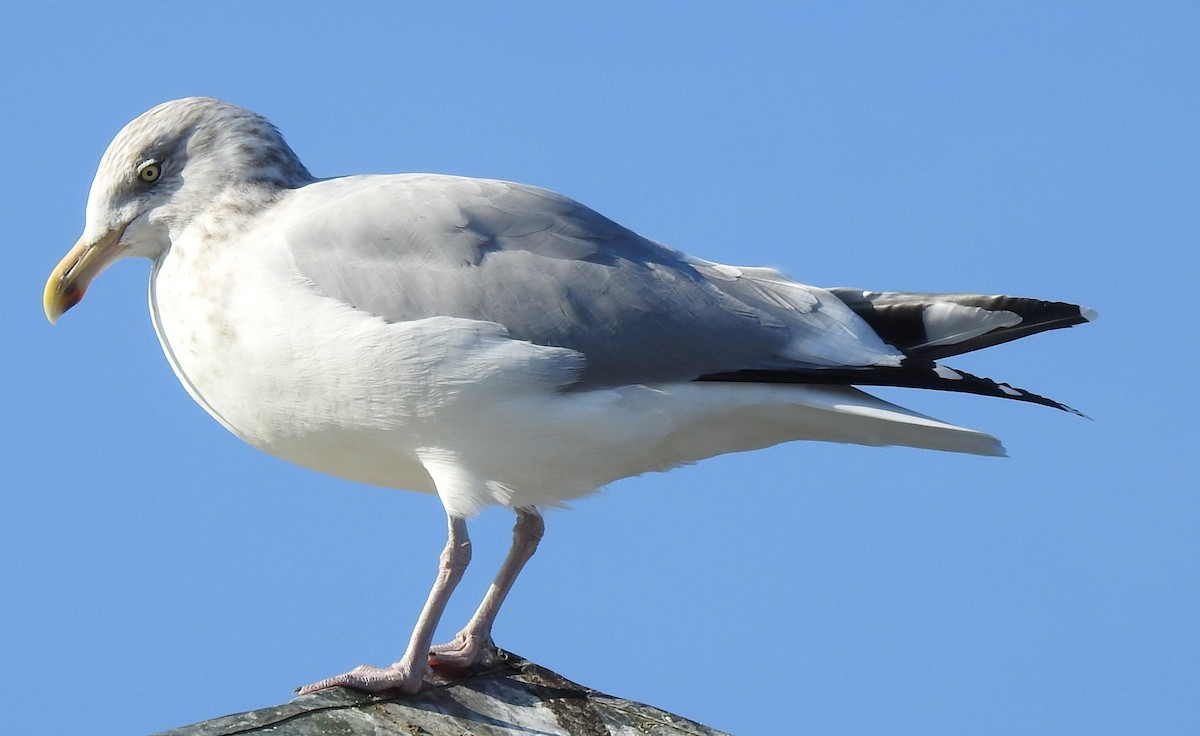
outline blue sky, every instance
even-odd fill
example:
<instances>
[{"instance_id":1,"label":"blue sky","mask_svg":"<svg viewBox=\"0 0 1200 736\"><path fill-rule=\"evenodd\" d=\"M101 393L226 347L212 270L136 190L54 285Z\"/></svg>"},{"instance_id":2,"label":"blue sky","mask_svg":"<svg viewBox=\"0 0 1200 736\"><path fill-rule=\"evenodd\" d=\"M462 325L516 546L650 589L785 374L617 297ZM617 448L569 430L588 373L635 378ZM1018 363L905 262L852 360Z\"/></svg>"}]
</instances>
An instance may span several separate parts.
<instances>
[{"instance_id":1,"label":"blue sky","mask_svg":"<svg viewBox=\"0 0 1200 736\"><path fill-rule=\"evenodd\" d=\"M293 687L365 663L396 659L430 583L445 527L432 498L351 484L289 466L238 442L191 402L162 358L145 309L146 262L121 262L96 282L84 303L51 329L40 312L44 277L79 234L88 187L103 149L123 124L159 101L194 94L215 95L268 115L315 174L432 171L518 180L558 190L653 238L715 261L779 267L805 283L878 289L999 292L1080 302L1102 312L1098 324L1033 338L950 363L1075 404L1096 421L1008 401L915 392L882 392L923 412L1000 435L1011 460L810 444L784 446L624 482L547 518L547 538L500 616L497 642L579 682L739 733L908 734L1176 734L1200 732L1200 610L1195 373L1200 182L1199 13L1193 3L866 3L819 9L796 3L527 3L268 5L26 4L5 9L0 27L0 200L5 240L0 497L0 719L10 733L146 733L287 700ZM476 558L444 621L447 638L468 617L505 550L511 516L493 509L472 524Z\"/></svg>"}]
</instances>

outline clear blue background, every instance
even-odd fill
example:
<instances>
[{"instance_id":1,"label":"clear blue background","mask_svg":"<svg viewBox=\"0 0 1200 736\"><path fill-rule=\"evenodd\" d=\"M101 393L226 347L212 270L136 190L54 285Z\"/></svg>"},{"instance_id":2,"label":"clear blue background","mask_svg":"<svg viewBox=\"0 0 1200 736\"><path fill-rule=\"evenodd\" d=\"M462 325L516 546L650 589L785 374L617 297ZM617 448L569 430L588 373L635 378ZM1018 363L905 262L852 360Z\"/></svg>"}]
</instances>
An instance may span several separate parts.
<instances>
[{"instance_id":1,"label":"clear blue background","mask_svg":"<svg viewBox=\"0 0 1200 736\"><path fill-rule=\"evenodd\" d=\"M500 617L497 642L585 684L742 734L1200 734L1200 617L1196 295L1200 196L1200 11L1195 3L855 3L817 9L798 3L240 3L12 3L0 15L0 183L3 424L0 428L0 724L10 734L141 734L288 700L291 688L362 663L396 659L430 583L445 531L433 498L360 486L293 468L239 443L190 402L161 355L145 311L146 262L121 262L95 283L86 301L52 329L40 313L44 277L78 235L94 165L118 128L150 106L174 97L208 93L271 117L315 174L433 171L521 180L567 193L647 235L715 261L780 267L806 283L884 289L1000 292L1076 301L1101 310L1101 321L951 362L1080 406L1095 422L1015 402L915 392L886 393L930 414L1000 435L1012 460L799 443L633 480L547 517L548 536ZM472 525L477 556L440 633L449 637L473 609L507 546L511 516L493 509Z\"/></svg>"}]
</instances>

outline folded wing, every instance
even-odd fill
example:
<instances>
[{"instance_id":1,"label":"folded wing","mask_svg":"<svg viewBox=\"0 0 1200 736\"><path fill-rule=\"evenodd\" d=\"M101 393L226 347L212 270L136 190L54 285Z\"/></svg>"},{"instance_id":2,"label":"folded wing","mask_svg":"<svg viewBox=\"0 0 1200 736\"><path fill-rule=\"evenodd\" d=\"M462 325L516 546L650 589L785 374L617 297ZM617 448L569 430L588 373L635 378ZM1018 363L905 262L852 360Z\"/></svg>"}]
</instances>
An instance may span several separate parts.
<instances>
[{"instance_id":1,"label":"folded wing","mask_svg":"<svg viewBox=\"0 0 1200 736\"><path fill-rule=\"evenodd\" d=\"M298 272L323 294L394 323L443 316L499 323L513 339L578 351L587 359L584 371L572 388L700 381L909 386L984 394L1070 409L1035 394L937 365L933 360L1087 320L1089 313L1073 305L997 296L828 290L799 284L770 269L733 267L696 259L642 237L578 203L543 189L505 182L424 174L354 177L322 181L294 192L287 246Z\"/></svg>"}]
</instances>

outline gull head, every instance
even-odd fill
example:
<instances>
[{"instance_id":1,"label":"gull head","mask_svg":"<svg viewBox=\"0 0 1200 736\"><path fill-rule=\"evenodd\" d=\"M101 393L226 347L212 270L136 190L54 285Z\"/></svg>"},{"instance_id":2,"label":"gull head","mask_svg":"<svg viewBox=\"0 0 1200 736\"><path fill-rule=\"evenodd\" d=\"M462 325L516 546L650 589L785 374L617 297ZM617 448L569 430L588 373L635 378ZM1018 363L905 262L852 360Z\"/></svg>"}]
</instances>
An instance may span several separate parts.
<instances>
[{"instance_id":1,"label":"gull head","mask_svg":"<svg viewBox=\"0 0 1200 736\"><path fill-rule=\"evenodd\" d=\"M212 98L191 97L160 104L127 124L110 144L100 162L88 196L85 229L78 241L52 272L45 287L43 306L51 323L81 300L91 281L116 260L131 256L158 258L168 250L172 235L186 227L197 215L220 203L261 201L282 189L299 187L314 180L270 121L250 111Z\"/></svg>"}]
</instances>

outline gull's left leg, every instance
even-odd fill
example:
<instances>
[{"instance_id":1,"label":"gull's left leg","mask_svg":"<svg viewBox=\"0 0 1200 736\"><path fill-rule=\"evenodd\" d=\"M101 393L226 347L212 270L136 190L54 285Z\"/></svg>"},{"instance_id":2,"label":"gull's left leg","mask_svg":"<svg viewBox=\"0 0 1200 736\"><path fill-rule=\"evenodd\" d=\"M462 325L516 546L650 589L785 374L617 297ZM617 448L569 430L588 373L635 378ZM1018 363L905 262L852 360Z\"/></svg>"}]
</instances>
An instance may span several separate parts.
<instances>
[{"instance_id":1,"label":"gull's left leg","mask_svg":"<svg viewBox=\"0 0 1200 736\"><path fill-rule=\"evenodd\" d=\"M414 693L419 690L428 667L428 654L434 632L450 597L470 561L471 548L464 517L448 514L448 541L439 559L438 575L412 634L406 651L400 660L385 668L362 665L344 674L302 687L297 692L302 695L328 688L341 686L373 692L392 690Z\"/></svg>"},{"instance_id":2,"label":"gull's left leg","mask_svg":"<svg viewBox=\"0 0 1200 736\"><path fill-rule=\"evenodd\" d=\"M430 663L436 666L443 665L458 668L468 667L480 661L487 651L494 648L491 637L492 626L501 605L523 567L533 555L544 532L544 520L535 508L518 508L516 512L517 518L513 533L513 543L504 561L478 609L464 628L451 642L433 647L430 652Z\"/></svg>"}]
</instances>

